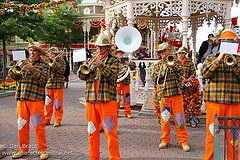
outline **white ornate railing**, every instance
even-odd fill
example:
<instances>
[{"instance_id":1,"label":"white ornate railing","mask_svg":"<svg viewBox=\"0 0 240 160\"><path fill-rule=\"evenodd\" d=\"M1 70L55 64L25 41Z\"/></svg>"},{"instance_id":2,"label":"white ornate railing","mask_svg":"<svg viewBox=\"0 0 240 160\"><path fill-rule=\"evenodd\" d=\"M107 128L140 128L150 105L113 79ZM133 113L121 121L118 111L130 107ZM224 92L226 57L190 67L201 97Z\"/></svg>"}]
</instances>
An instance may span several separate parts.
<instances>
[{"instance_id":1,"label":"white ornate railing","mask_svg":"<svg viewBox=\"0 0 240 160\"><path fill-rule=\"evenodd\" d=\"M147 96L152 95L153 95L154 87L150 77L151 77L152 68L154 63L158 62L158 59L153 58L135 59L135 58L131 60L136 64L136 78L137 79L133 80L133 71L130 72L131 80L130 88L131 96L131 105L144 104L147 97ZM145 80L146 82L144 87L142 84L142 82L140 78L140 62L145 63L146 68L145 69L146 73Z\"/></svg>"}]
</instances>

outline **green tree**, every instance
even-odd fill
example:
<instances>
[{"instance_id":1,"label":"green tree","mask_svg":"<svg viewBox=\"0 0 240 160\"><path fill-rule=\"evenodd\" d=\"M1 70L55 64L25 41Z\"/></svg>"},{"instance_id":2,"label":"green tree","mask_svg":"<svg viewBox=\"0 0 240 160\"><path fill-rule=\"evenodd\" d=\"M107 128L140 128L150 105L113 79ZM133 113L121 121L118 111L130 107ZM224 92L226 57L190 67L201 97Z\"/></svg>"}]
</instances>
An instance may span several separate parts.
<instances>
[{"instance_id":1,"label":"green tree","mask_svg":"<svg viewBox=\"0 0 240 160\"><path fill-rule=\"evenodd\" d=\"M75 26L75 22L76 22L79 15L76 10L76 9L71 6L71 3L67 3L65 4L57 7L60 9L60 12L58 13L52 9L47 9L43 11L43 15L44 19L42 25L37 29L38 31L38 38L45 43L50 45L51 46L55 45L59 46L63 48L65 47L69 50L72 43L79 43L81 40L82 33L82 29Z\"/></svg>"},{"instance_id":2,"label":"green tree","mask_svg":"<svg viewBox=\"0 0 240 160\"><path fill-rule=\"evenodd\" d=\"M6 45L12 38L12 37L16 35L21 38L25 40L29 37L33 37L34 33L34 27L38 26L41 22L43 19L37 15L37 13L32 10L28 10L27 12L27 9L24 4L28 4L32 1L28 0L19 2L25 7L20 8L19 4L12 7L13 4L7 3L5 1L1 0L0 3L0 12L1 10L0 19L0 39L2 43L3 49L3 56L2 60L3 64L3 70L1 76L3 73L3 79L5 79L6 75ZM33 2L40 2L42 1L34 0ZM17 4L17 1L13 2Z\"/></svg>"}]
</instances>

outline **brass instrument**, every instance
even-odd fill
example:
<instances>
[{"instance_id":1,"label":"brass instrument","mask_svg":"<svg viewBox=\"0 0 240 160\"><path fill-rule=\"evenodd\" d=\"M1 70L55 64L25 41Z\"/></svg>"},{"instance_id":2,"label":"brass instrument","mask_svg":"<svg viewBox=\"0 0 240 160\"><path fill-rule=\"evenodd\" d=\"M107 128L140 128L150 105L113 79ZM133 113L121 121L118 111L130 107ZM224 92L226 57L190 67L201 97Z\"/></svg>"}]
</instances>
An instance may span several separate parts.
<instances>
[{"instance_id":1,"label":"brass instrument","mask_svg":"<svg viewBox=\"0 0 240 160\"><path fill-rule=\"evenodd\" d=\"M169 54L165 55L163 59L164 63L170 65L170 66L174 65L177 61L177 56L174 54Z\"/></svg>"},{"instance_id":2,"label":"brass instrument","mask_svg":"<svg viewBox=\"0 0 240 160\"><path fill-rule=\"evenodd\" d=\"M229 66L234 66L236 63L236 58L231 54L227 54L229 55L225 55L224 58L224 63L228 65Z\"/></svg>"},{"instance_id":3,"label":"brass instrument","mask_svg":"<svg viewBox=\"0 0 240 160\"><path fill-rule=\"evenodd\" d=\"M89 60L89 62L81 65L79 68L79 69L81 72L81 73L85 74L89 74L90 72L94 67L92 64L97 58L100 54L100 53L101 52L97 53L95 57Z\"/></svg>"},{"instance_id":4,"label":"brass instrument","mask_svg":"<svg viewBox=\"0 0 240 160\"><path fill-rule=\"evenodd\" d=\"M61 53L56 56L57 57L52 58L48 57L47 59L49 66L52 66L56 61L56 59L63 55L63 52L61 52Z\"/></svg>"},{"instance_id":5,"label":"brass instrument","mask_svg":"<svg viewBox=\"0 0 240 160\"><path fill-rule=\"evenodd\" d=\"M30 61L29 59L25 59L27 60L22 60L18 63L15 65L14 65L12 70L16 73L18 74L22 74L24 71L28 71L23 69L25 65L26 65L31 62Z\"/></svg>"},{"instance_id":6,"label":"brass instrument","mask_svg":"<svg viewBox=\"0 0 240 160\"><path fill-rule=\"evenodd\" d=\"M121 67L121 70L118 76L117 82L120 82L124 80L124 78L125 80L128 75L129 75L130 71L130 67L126 65L121 65L120 69Z\"/></svg>"}]
</instances>

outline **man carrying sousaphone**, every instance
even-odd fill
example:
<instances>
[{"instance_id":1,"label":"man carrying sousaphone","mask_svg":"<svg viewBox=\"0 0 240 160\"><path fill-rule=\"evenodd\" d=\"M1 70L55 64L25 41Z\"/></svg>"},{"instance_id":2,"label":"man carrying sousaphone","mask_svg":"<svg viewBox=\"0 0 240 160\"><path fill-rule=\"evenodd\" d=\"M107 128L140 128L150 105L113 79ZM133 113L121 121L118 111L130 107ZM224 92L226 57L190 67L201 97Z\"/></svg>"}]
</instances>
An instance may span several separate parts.
<instances>
[{"instance_id":1,"label":"man carrying sousaphone","mask_svg":"<svg viewBox=\"0 0 240 160\"><path fill-rule=\"evenodd\" d=\"M104 34L100 34L97 38L95 44L97 48L96 52L92 59L88 61L87 66L82 65L77 72L80 79L86 81L86 90L85 94L86 104L86 114L88 125L87 132L88 130L89 152L89 159L100 159L100 132L99 134L100 122L103 126L104 132L106 136L108 147L109 158L112 159L119 160L120 158L117 130L117 125L118 121L117 116L117 92L116 94L117 79L119 71L119 59L111 54L111 44L108 36Z\"/></svg>"},{"instance_id":2,"label":"man carrying sousaphone","mask_svg":"<svg viewBox=\"0 0 240 160\"><path fill-rule=\"evenodd\" d=\"M123 54L124 56L124 52L121 50L119 49L115 51L115 55L119 58L121 64L120 65L120 71L119 76L120 76L117 82L117 89L116 87L117 93L119 98L118 99L117 105L118 109L118 113L119 113L120 105L120 99L121 95L123 95L123 99L124 115L128 118L132 118L131 114L130 99L130 76L129 72L135 68L133 63L128 61L124 61ZM124 74L128 74L129 75L126 75ZM125 76L125 78L123 77Z\"/></svg>"},{"instance_id":3,"label":"man carrying sousaphone","mask_svg":"<svg viewBox=\"0 0 240 160\"><path fill-rule=\"evenodd\" d=\"M45 85L46 85L49 72L48 66L40 56L45 56L45 52L41 48L39 43L36 42L28 46L29 56L28 60L19 62L10 69L8 73L8 77L12 79L16 80L16 91L15 98L17 101L17 111L16 109L17 117L18 133L19 147L19 151L13 154L12 158L17 159L22 157L28 154L29 148L29 144L30 138L29 134L30 128L30 122L32 120L36 136L37 144L37 148L40 154L40 159L47 159L48 157L47 148L46 135L44 123L44 109L45 89ZM19 68L20 66L21 70L19 71L15 68Z\"/></svg>"},{"instance_id":4,"label":"man carrying sousaphone","mask_svg":"<svg viewBox=\"0 0 240 160\"><path fill-rule=\"evenodd\" d=\"M154 81L157 86L158 95L157 99L159 102L160 116L162 133L161 138L161 142L159 145L160 149L166 148L170 143L170 123L171 113L173 114L175 123L176 134L179 140L179 142L183 150L187 152L191 149L188 145L188 134L186 129L185 118L182 96L182 81L183 71L181 62L177 58L176 54L171 54L171 50L168 43L163 43L158 47L160 47L157 52L162 59L154 66L154 70L151 76L152 80Z\"/></svg>"},{"instance_id":5,"label":"man carrying sousaphone","mask_svg":"<svg viewBox=\"0 0 240 160\"><path fill-rule=\"evenodd\" d=\"M203 64L203 71L202 69L203 77L207 80L206 83L204 95L204 99L206 102L206 138L205 149L204 160L213 160L214 158L214 122L214 114L217 114L217 116L233 116L240 117L240 57L229 53L222 53L220 49L220 53L209 55L211 56L207 57ZM238 140L239 130L228 129L226 132L226 148L227 159L238 160ZM236 33L230 29L226 29L222 31L221 36L220 35L221 43L220 48L223 44L223 40L232 41L236 41L237 37ZM229 120L226 125L231 127L233 122ZM228 49L233 50L228 46L232 45L227 45ZM239 123L235 125L239 126ZM233 159L233 153L235 158Z\"/></svg>"},{"instance_id":6,"label":"man carrying sousaphone","mask_svg":"<svg viewBox=\"0 0 240 160\"><path fill-rule=\"evenodd\" d=\"M49 61L49 66L50 72L48 80L46 86L45 110L44 117L45 115L45 125L49 125L50 123L53 112L54 112L54 127L59 127L61 124L62 119L63 115L63 104L64 98L63 100L64 94L64 74L66 66L66 64L62 56L62 54L58 49L57 47L51 47L48 51Z\"/></svg>"}]
</instances>

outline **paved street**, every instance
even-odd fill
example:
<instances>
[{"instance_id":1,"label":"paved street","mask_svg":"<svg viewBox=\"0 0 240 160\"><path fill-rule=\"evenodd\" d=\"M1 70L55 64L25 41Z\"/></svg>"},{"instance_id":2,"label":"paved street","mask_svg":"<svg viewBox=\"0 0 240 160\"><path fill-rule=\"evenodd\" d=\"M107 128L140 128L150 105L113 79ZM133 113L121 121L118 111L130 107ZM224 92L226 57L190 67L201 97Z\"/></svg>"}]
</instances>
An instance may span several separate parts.
<instances>
[{"instance_id":1,"label":"paved street","mask_svg":"<svg viewBox=\"0 0 240 160\"><path fill-rule=\"evenodd\" d=\"M154 159L165 160L199 160L203 159L205 135L205 124L200 124L195 128L190 127L188 123L189 143L191 149L190 153L182 151L177 141L173 125L171 129L174 132L170 133L172 138L171 145L166 149L159 150L158 146L160 141L159 137L161 136L160 126L154 117L138 117L138 110L133 110L133 119L128 119L124 117L122 111L119 120L118 128L121 159L142 160L150 160ZM88 159L87 123L85 117L85 106L79 102L79 98L84 97L85 83L81 81L75 76L71 76L70 81L69 88L65 89L64 115L61 127L55 128L51 125L46 127L47 141L50 155L49 160L68 160L73 159L80 160L84 160ZM16 103L14 96L0 97L0 144L5 146L8 150L6 154L12 154L12 152L18 150L17 144L17 129L15 113L16 107ZM36 144L34 131L31 125L31 139L30 143L31 147L30 152L31 156L24 156L23 159L40 159L36 154ZM101 133L101 160L108 159L107 146L104 133ZM4 158L4 160L12 159L9 155Z\"/></svg>"}]
</instances>

